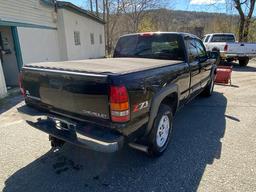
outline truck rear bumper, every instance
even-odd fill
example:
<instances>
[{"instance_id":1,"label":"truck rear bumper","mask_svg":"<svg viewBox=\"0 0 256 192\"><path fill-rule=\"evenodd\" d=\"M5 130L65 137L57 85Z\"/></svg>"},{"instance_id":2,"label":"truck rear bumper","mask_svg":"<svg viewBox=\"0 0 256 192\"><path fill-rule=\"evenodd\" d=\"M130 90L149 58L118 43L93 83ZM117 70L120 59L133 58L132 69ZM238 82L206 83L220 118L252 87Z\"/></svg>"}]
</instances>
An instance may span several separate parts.
<instances>
[{"instance_id":1,"label":"truck rear bumper","mask_svg":"<svg viewBox=\"0 0 256 192\"><path fill-rule=\"evenodd\" d=\"M25 105L17 109L22 117L27 123L33 127L51 135L55 137L78 146L102 152L115 152L122 148L124 141L124 136L117 132L115 132L109 129L90 125L82 122L73 121L73 120L50 113L45 113Z\"/></svg>"}]
</instances>

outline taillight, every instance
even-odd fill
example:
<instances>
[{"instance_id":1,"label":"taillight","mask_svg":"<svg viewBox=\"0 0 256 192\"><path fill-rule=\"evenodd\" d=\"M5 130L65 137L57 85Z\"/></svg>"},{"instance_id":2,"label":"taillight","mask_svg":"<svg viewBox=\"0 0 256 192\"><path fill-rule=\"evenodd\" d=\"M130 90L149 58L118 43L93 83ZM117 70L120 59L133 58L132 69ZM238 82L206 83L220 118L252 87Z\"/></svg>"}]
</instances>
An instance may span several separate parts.
<instances>
[{"instance_id":1,"label":"taillight","mask_svg":"<svg viewBox=\"0 0 256 192\"><path fill-rule=\"evenodd\" d=\"M22 96L25 96L25 90L22 83L23 79L23 76L21 72L19 75L19 85Z\"/></svg>"},{"instance_id":2,"label":"taillight","mask_svg":"<svg viewBox=\"0 0 256 192\"><path fill-rule=\"evenodd\" d=\"M227 51L228 49L228 45L227 43L224 47L224 51Z\"/></svg>"},{"instance_id":3,"label":"taillight","mask_svg":"<svg viewBox=\"0 0 256 192\"><path fill-rule=\"evenodd\" d=\"M154 35L154 33L152 32L143 32L145 33L141 33L140 36L148 37Z\"/></svg>"},{"instance_id":4,"label":"taillight","mask_svg":"<svg viewBox=\"0 0 256 192\"><path fill-rule=\"evenodd\" d=\"M129 121L130 117L129 102L128 94L126 89L125 86L111 86L110 89L110 104L111 118L113 122L125 122Z\"/></svg>"}]
</instances>

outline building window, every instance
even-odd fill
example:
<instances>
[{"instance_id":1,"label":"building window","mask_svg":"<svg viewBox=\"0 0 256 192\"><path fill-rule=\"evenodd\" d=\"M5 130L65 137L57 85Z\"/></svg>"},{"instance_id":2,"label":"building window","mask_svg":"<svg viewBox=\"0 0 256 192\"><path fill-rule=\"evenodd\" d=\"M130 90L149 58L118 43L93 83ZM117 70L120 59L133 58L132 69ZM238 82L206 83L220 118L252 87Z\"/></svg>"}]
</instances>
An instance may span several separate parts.
<instances>
[{"instance_id":1,"label":"building window","mask_svg":"<svg viewBox=\"0 0 256 192\"><path fill-rule=\"evenodd\" d=\"M101 45L103 43L102 39L102 35L100 33L99 37L99 41Z\"/></svg>"},{"instance_id":2,"label":"building window","mask_svg":"<svg viewBox=\"0 0 256 192\"><path fill-rule=\"evenodd\" d=\"M78 31L74 31L74 39L75 45L81 45L80 38L80 32Z\"/></svg>"},{"instance_id":3,"label":"building window","mask_svg":"<svg viewBox=\"0 0 256 192\"><path fill-rule=\"evenodd\" d=\"M94 34L92 32L90 35L90 39L92 46L94 43Z\"/></svg>"}]
</instances>

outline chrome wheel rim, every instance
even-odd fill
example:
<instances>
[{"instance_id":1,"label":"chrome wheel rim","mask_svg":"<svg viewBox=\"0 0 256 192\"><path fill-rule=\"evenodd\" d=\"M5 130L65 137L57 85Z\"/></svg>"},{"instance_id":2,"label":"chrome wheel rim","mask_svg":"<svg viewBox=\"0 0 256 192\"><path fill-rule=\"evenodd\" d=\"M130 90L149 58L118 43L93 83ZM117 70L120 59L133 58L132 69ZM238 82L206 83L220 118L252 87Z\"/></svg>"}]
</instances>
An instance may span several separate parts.
<instances>
[{"instance_id":1,"label":"chrome wheel rim","mask_svg":"<svg viewBox=\"0 0 256 192\"><path fill-rule=\"evenodd\" d=\"M167 115L163 115L160 120L158 126L156 138L156 142L157 146L161 148L162 147L164 146L167 140L169 135L170 125L170 121L168 116Z\"/></svg>"}]
</instances>

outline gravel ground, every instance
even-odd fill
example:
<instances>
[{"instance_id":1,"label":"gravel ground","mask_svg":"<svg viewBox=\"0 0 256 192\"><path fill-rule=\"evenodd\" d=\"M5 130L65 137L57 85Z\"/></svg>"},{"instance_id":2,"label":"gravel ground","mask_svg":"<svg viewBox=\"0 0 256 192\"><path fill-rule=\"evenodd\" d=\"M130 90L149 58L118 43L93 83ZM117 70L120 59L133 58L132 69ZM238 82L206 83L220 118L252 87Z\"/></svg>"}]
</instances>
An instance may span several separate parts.
<instances>
[{"instance_id":1,"label":"gravel ground","mask_svg":"<svg viewBox=\"0 0 256 192\"><path fill-rule=\"evenodd\" d=\"M165 154L157 159L151 159L141 152L126 147L118 153L110 154L104 154L83 149L67 144L58 151L51 151L47 135L26 125L16 112L16 107L22 104L21 97L15 97L0 107L0 189L6 192L15 191L37 192L44 191L151 191L256 191L256 98L256 61L252 61L248 67L241 68L236 65L233 73L232 86L216 86L212 98L197 98L181 110L175 118L173 140Z\"/></svg>"}]
</instances>

